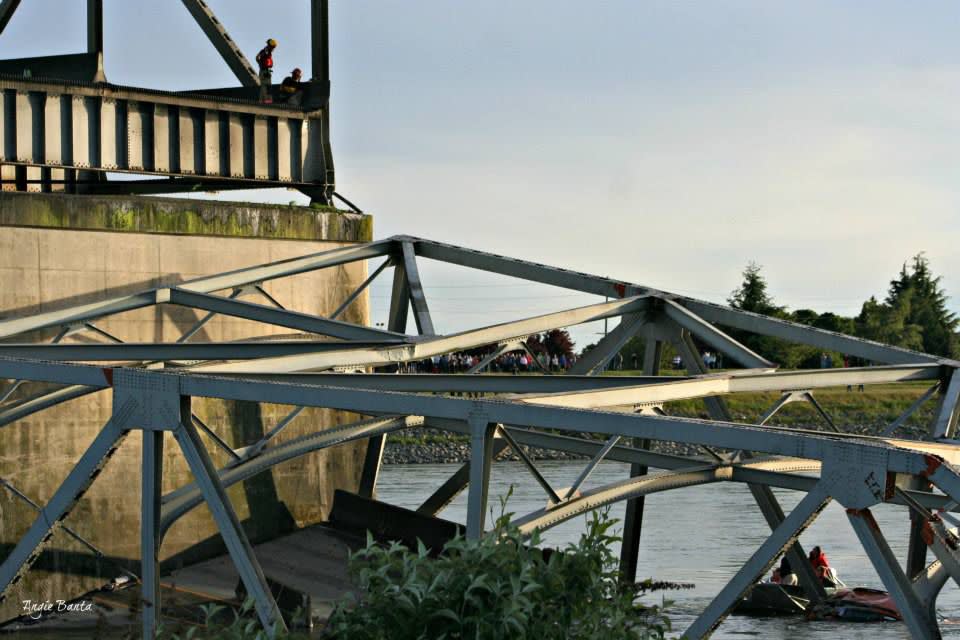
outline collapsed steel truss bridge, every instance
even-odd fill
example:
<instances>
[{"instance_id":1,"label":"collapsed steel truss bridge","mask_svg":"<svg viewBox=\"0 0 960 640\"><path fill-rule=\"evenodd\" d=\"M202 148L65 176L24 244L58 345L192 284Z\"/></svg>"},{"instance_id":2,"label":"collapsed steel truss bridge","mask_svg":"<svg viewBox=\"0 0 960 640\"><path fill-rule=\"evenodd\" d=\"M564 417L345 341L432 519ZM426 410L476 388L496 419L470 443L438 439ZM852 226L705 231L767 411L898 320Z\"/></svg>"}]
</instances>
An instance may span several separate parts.
<instances>
[{"instance_id":1,"label":"collapsed steel truss bridge","mask_svg":"<svg viewBox=\"0 0 960 640\"><path fill-rule=\"evenodd\" d=\"M63 522L123 438L137 430L143 437L141 555L144 637L152 637L159 613L158 554L164 534L179 517L204 503L211 511L264 627L274 631L284 624L256 558L226 494L228 486L307 453L357 439L369 439L360 492L374 495L386 435L421 425L470 435L471 459L419 507L420 513L436 514L460 492L468 489L467 535L483 536L491 464L504 449L513 449L548 496L550 506L517 519L524 532L545 529L589 510L627 499L622 566L627 575L635 575L644 495L713 482L747 483L772 532L686 631L686 638L706 638L781 553L788 552L811 599L823 594L797 539L831 499L846 507L852 527L915 638L940 638L934 603L948 579L960 583L960 546L949 512L960 509L960 443L955 441L960 393L960 362L863 340L629 283L406 236L401 236L207 277L65 309L0 320L0 377L12 381L0 395L0 427L77 397L111 389L114 413L45 506L7 485L39 512L34 524L0 565L0 593L7 595L57 528L76 536ZM436 333L418 267L424 258L613 299L586 306L446 335ZM565 375L482 375L495 355L520 348L530 334L607 318L621 321ZM899 383L925 380L929 387L901 417L873 436L844 433L814 397L818 388ZM263 282L364 260L379 260L366 280L328 318L287 310L263 289ZM253 445L236 449L192 414L193 397L287 404L294 409ZM181 305L207 313L175 343L126 343L95 325L98 319L153 305ZM784 339L882 364L858 368L783 371L719 327ZM189 340L216 313L256 321L324 339L254 339L241 342L195 343ZM353 325L337 318L389 267L394 275L387 329ZM489 345L495 350L465 375L370 373L373 369ZM572 487L564 491L550 485L524 451L526 445L579 453L591 458ZM906 572L892 552L869 510L880 502L901 505L912 526ZM307 406L353 411L367 418L276 444L276 437ZM782 397L756 425L733 422L723 398L731 393L781 391ZM163 434L171 431L197 481L165 495L161 492ZM829 428L819 431L778 428L765 424L784 404L797 399L813 403ZM632 336L645 337L644 376L610 378L598 375ZM631 462L631 476L603 488L580 489L592 470L603 459ZM897 438L895 431L925 402L937 403L927 439ZM703 369L693 338L716 349L743 368L713 374ZM686 377L658 377L660 350L666 342L676 347L688 369ZM703 398L711 420L665 416L672 400ZM678 456L650 451L651 440L698 446L704 455ZM774 486L806 493L791 513L785 515L772 491ZM101 344L68 344L63 337L77 331L93 331L109 341ZM200 436L202 430L231 460L217 470ZM15 402L12 389L35 381L46 384L42 391ZM29 343L30 335L41 330L58 330L52 344ZM407 334L408 314L415 318L416 335ZM927 565L927 547L936 559Z\"/></svg>"}]
</instances>

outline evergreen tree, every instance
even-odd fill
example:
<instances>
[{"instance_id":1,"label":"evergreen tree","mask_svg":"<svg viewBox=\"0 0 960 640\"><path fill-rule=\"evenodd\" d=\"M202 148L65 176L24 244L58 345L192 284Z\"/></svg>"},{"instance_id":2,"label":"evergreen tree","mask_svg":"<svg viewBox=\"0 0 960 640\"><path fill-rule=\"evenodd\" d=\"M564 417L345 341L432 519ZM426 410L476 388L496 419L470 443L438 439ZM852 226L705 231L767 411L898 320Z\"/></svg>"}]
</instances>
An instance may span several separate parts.
<instances>
[{"instance_id":1,"label":"evergreen tree","mask_svg":"<svg viewBox=\"0 0 960 640\"><path fill-rule=\"evenodd\" d=\"M743 272L743 281L740 287L731 292L728 302L731 307L764 315L779 316L783 314L785 308L776 306L767 291L767 284L765 278L760 274L762 266L751 260Z\"/></svg>"},{"instance_id":2,"label":"evergreen tree","mask_svg":"<svg viewBox=\"0 0 960 640\"><path fill-rule=\"evenodd\" d=\"M933 277L927 258L921 253L913 257L911 268L904 264L897 278L891 281L886 303L902 326L899 345L933 354L952 357L958 354L957 335L958 317L946 309L947 295L940 285L941 277Z\"/></svg>"},{"instance_id":3,"label":"evergreen tree","mask_svg":"<svg viewBox=\"0 0 960 640\"><path fill-rule=\"evenodd\" d=\"M767 283L761 272L762 266L751 260L743 272L743 281L739 287L731 292L728 302L731 307L763 315L782 318L787 317L786 308L775 304L767 289ZM751 334L731 329L730 334L752 350L787 368L795 368L808 358L809 354L805 353L803 348L780 339L771 337Z\"/></svg>"}]
</instances>

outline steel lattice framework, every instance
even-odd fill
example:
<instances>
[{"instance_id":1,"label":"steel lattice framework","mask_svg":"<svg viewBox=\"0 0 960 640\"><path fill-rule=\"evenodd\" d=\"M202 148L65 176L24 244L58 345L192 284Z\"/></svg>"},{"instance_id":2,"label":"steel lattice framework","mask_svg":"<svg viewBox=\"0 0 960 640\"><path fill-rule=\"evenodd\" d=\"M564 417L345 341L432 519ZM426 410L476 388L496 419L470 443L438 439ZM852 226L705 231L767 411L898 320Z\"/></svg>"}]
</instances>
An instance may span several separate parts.
<instances>
[{"instance_id":1,"label":"steel lattice framework","mask_svg":"<svg viewBox=\"0 0 960 640\"><path fill-rule=\"evenodd\" d=\"M7 482L7 487L39 511L36 521L0 565L0 594L17 582L57 527L83 541L62 523L124 437L136 429L143 436L141 537L144 637L152 637L159 613L158 552L165 533L179 517L203 503L210 509L264 627L273 632L284 624L224 488L309 452L359 439L370 439L360 493L374 495L386 435L420 424L468 435L472 457L418 509L434 515L463 490L468 489L468 536L483 536L491 464L500 452L512 448L550 499L550 506L518 518L523 531L543 530L586 511L628 499L621 563L626 574L635 576L644 495L705 483L746 482L772 532L689 628L685 637L706 638L781 553L789 552L812 599L824 596L797 539L831 499L846 507L852 527L915 638L940 638L934 602L948 578L960 583L958 537L947 525L960 504L960 447L955 439L960 391L960 362L766 317L648 287L407 236L397 237L252 267L71 308L0 321L0 337L7 340L43 329L60 328L53 344L0 343L0 377L14 381L0 397L0 427L74 398L112 388L114 413L47 504L40 506ZM447 335L436 334L417 266L422 257L613 299L605 302ZM566 375L482 375L495 355L520 348L528 335L607 318L620 318L620 323ZM843 434L814 396L818 388L928 380L930 388L898 419L873 436ZM358 261L383 260L329 318L286 310L260 286L267 281ZM193 396L286 404L294 409L252 446L235 449L192 414ZM208 312L175 343L124 343L93 324L100 318L162 303ZM719 327L781 338L883 364L858 368L782 371ZM327 337L327 341L262 339L223 343L192 343L190 338L217 313ZM387 267L394 271L388 328L383 330L342 322L338 318ZM376 374L371 369L484 346L495 346L492 355L461 375ZM544 478L522 447L535 446L583 454L591 458L573 486L562 493ZM913 524L906 573L891 552L869 509L883 502L901 505ZM368 417L276 445L274 439L307 406L353 411ZM724 402L726 394L776 390L784 395L756 425L733 422ZM197 481L165 495L161 492L163 432L172 432ZM812 403L830 429L818 431L777 428L765 424L782 406L796 399ZM597 376L632 336L643 336L647 345L643 377ZM580 491L585 480L603 459L631 462L631 476L610 485ZM893 434L927 401L938 402L927 440L902 439ZM744 368L721 373L706 373L696 351L694 336ZM660 350L665 342L674 345L689 369L686 377L658 377ZM711 420L665 416L665 402L702 397ZM650 451L651 440L697 445L703 456L669 455ZM806 493L791 513L785 515L771 490L774 486ZM59 339L74 331L93 331L109 338L110 344L63 344ZM57 385L20 401L11 401L12 389L27 381ZM203 430L232 460L216 469L198 433ZM408 314L415 319L417 335L406 334ZM606 441L583 437L584 433L606 435ZM928 545L936 560L925 567ZM261 295L261 303L241 299Z\"/></svg>"}]
</instances>

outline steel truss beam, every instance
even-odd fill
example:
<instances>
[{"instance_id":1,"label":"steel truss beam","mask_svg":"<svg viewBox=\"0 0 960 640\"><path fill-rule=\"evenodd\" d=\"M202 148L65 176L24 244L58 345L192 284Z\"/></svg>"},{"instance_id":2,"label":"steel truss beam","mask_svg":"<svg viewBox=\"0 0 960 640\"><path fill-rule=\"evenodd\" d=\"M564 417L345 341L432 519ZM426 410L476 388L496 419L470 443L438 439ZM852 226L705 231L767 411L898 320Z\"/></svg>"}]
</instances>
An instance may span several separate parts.
<instances>
[{"instance_id":1,"label":"steel truss beam","mask_svg":"<svg viewBox=\"0 0 960 640\"><path fill-rule=\"evenodd\" d=\"M907 578L881 532L879 526L869 509L858 510L848 509L848 518L884 585L894 600L913 638L935 640L941 637L935 620L928 615L928 611L918 596L911 583Z\"/></svg>"},{"instance_id":2,"label":"steel truss beam","mask_svg":"<svg viewBox=\"0 0 960 640\"><path fill-rule=\"evenodd\" d=\"M800 535L813 521L826 506L831 499L824 487L818 485L812 489L780 524L708 606L686 631L684 637L693 640L708 637L723 620L736 603L774 563L777 558L797 541Z\"/></svg>"},{"instance_id":3,"label":"steel truss beam","mask_svg":"<svg viewBox=\"0 0 960 640\"><path fill-rule=\"evenodd\" d=\"M12 17L13 14L18 7L21 0L4 0L0 5L0 34L4 30Z\"/></svg>"},{"instance_id":4,"label":"steel truss beam","mask_svg":"<svg viewBox=\"0 0 960 640\"><path fill-rule=\"evenodd\" d=\"M132 409L129 405L120 409L102 429L46 505L40 511L30 528L0 566L0 603L4 600L10 587L15 585L38 557L44 544L49 542L56 530L62 525L62 521L70 512L92 483L99 471L112 455L126 434L124 424Z\"/></svg>"},{"instance_id":5,"label":"steel truss beam","mask_svg":"<svg viewBox=\"0 0 960 640\"><path fill-rule=\"evenodd\" d=\"M243 86L250 87L258 87L260 83L258 75L239 47L231 38L222 24L203 0L182 0L182 2L231 70Z\"/></svg>"},{"instance_id":6,"label":"steel truss beam","mask_svg":"<svg viewBox=\"0 0 960 640\"><path fill-rule=\"evenodd\" d=\"M423 423L470 435L472 460L422 505L421 512L435 513L468 486L468 535L474 538L484 533L491 463L508 446L516 451L554 505L520 520L531 531L616 500L630 500L628 548L638 540L640 498L650 493L703 482L748 482L773 533L691 628L693 638L708 633L755 578L787 547L799 567L805 566L796 538L829 497L846 495L831 467L841 449L856 471L910 475L916 489L876 498L922 510L958 507L960 449L954 441L930 442L733 424L720 396L747 391L780 391L787 398L804 397L831 423L809 390L833 386L924 380L938 382L888 429L892 432L938 388L944 390L933 433L941 438L954 436L960 390L960 363L759 316L645 287L399 235L385 241L329 251L192 280L178 285L0 322L0 338L51 327L86 326L105 316L168 302L209 311L176 345L0 345L0 378L56 383L65 387L1 409L0 426L62 401L117 384L114 397L131 397L127 370L31 360L3 359L4 355L109 361L178 360L186 367L135 373L147 388L176 388L180 403L179 424L169 424L198 481L160 498L162 436L144 427L141 547L147 568L144 572L145 631L152 627L159 604L154 562L161 537L182 514L207 501L267 630L280 627L278 611L225 494L225 487L306 453L356 439L371 438L361 490L373 495L386 433ZM659 341L673 340L694 374L684 379L446 375L320 374L312 371L334 368L365 370L487 345L520 346L529 334L617 316L622 322L577 369L598 372L630 337L642 331L650 347L644 357L647 373L655 373ZM434 259L609 297L611 301L437 337L418 272L418 258ZM254 445L235 450L209 432L234 459L216 471L191 422L188 399L192 396L288 404L295 408ZM286 310L261 287L265 281L377 257L386 259L327 319ZM794 340L894 365L851 369L772 372L774 365L717 328L716 324ZM912 617L911 632L936 622L929 617L943 575L960 575L952 554L942 555L954 540L924 515L917 518L931 530L940 561L919 576L916 589L892 570L875 535L864 543L874 562L882 562ZM47 532L39 530L68 511L113 445L102 432L34 525L0 569L0 580L20 575ZM330 343L259 340L234 344L192 344L185 341L215 312L343 339ZM396 269L388 332L335 320L389 264ZM523 451L525 445L577 452L593 458L567 492L556 491ZM305 407L340 409L373 417L274 446L273 438ZM712 421L649 415L649 407L684 398L705 398ZM632 463L631 477L609 486L583 490L586 478L602 458ZM704 371L691 335L751 369L711 375ZM647 449L654 439L704 447L715 459L657 454ZM799 508L785 518L769 487L808 491ZM773 455L737 461L713 451L713 447ZM115 442L127 428L122 402L110 429ZM274 306L238 301L240 293L256 289ZM499 394L496 399L444 397L441 393ZM608 436L606 443L559 434L584 432ZM411 306L420 336L405 336ZM819 471L821 460L828 465L824 482L800 473ZM624 406L642 407L646 414L600 410ZM923 491L929 481L947 496ZM645 475L647 467L666 469L664 473ZM634 447L618 444L625 436Z\"/></svg>"},{"instance_id":7,"label":"steel truss beam","mask_svg":"<svg viewBox=\"0 0 960 640\"><path fill-rule=\"evenodd\" d=\"M217 525L224 542L243 583L254 602L254 606L261 623L271 638L279 631L286 631L286 626L272 593L247 537L219 479L210 458L190 420L190 399L185 396L181 402L181 423L173 433ZM160 529L156 513L160 508L154 502L154 515L151 519L152 533L151 540L158 541Z\"/></svg>"},{"instance_id":8,"label":"steel truss beam","mask_svg":"<svg viewBox=\"0 0 960 640\"><path fill-rule=\"evenodd\" d=\"M420 335L436 335L423 288L417 263L414 245L409 242L401 242L401 249L409 290L409 295L417 328Z\"/></svg>"}]
</instances>

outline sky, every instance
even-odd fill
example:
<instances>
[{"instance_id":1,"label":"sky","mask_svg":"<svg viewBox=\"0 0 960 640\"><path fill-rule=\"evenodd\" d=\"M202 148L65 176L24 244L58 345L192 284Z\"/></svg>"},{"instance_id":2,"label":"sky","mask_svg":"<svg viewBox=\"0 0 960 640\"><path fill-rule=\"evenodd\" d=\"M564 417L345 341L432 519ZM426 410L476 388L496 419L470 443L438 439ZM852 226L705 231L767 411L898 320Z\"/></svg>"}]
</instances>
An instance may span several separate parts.
<instances>
[{"instance_id":1,"label":"sky","mask_svg":"<svg viewBox=\"0 0 960 640\"><path fill-rule=\"evenodd\" d=\"M869 295L882 296L903 263L923 251L951 297L950 308L960 312L960 183L955 179L960 157L960 3L717 0L710 2L616 0L598 1L331 0L332 139L338 191L375 217L375 236L415 235L634 282L715 301L725 301L749 261L760 263L777 304L854 315ZM105 68L110 82L174 90L237 84L180 2L105 0ZM426 264L422 274L438 329L445 332L596 301L559 290L528 286ZM310 66L307 0L208 0L250 60L269 36L280 42L274 57L280 71ZM0 38L0 57L80 52L85 48L83 1L26 0ZM372 288L373 322L384 321L389 277ZM282 190L217 197L302 202L298 194ZM589 327L574 332L581 346L603 328Z\"/></svg>"}]
</instances>

